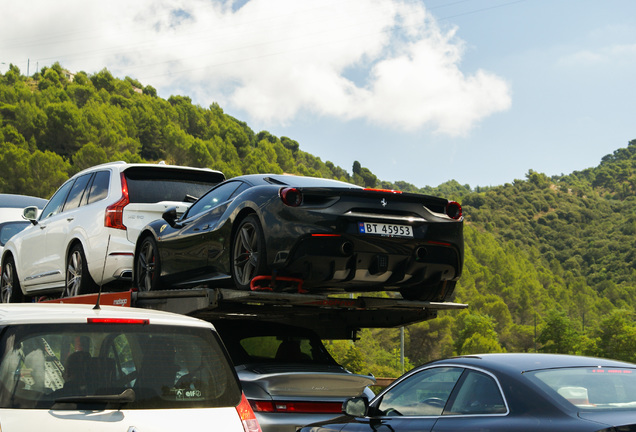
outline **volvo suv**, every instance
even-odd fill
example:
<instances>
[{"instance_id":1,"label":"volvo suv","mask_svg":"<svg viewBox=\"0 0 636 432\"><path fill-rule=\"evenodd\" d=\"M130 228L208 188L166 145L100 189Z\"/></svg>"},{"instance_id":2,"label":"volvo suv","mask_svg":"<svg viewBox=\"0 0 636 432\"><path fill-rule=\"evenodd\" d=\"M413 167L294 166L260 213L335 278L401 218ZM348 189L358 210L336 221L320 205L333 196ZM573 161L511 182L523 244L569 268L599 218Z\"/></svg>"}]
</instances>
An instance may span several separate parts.
<instances>
[{"instance_id":1,"label":"volvo suv","mask_svg":"<svg viewBox=\"0 0 636 432\"><path fill-rule=\"evenodd\" d=\"M2 432L43 430L48 431L185 431L262 432L248 401L243 394L237 376L221 341L214 328L210 323L182 315L143 309L106 306L34 303L36 304L0 304L0 428Z\"/></svg>"},{"instance_id":2,"label":"volvo suv","mask_svg":"<svg viewBox=\"0 0 636 432\"><path fill-rule=\"evenodd\" d=\"M94 292L98 286L120 282L131 283L135 242L140 231L148 222L159 218L166 209L177 206L178 212L184 212L196 199L225 178L222 172L207 169L155 164L131 164L123 162L114 162L93 167L74 175L57 190L37 218L37 207L26 207L22 215L33 224L14 236L6 243L1 262L0 301L5 302L21 302L25 296L70 296Z\"/></svg>"}]
</instances>

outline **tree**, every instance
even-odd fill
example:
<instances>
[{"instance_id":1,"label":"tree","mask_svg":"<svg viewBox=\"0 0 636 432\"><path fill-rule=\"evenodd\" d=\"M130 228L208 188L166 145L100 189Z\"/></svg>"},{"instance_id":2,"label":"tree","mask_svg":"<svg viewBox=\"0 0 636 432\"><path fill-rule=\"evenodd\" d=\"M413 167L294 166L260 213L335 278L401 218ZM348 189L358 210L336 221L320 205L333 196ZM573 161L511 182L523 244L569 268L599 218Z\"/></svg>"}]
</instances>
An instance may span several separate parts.
<instances>
[{"instance_id":1,"label":"tree","mask_svg":"<svg viewBox=\"0 0 636 432\"><path fill-rule=\"evenodd\" d=\"M42 139L42 149L51 151L59 154L63 156L70 156L81 147L81 115L79 110L76 105L70 102L61 102L47 105L45 111L47 119L46 131Z\"/></svg>"},{"instance_id":2,"label":"tree","mask_svg":"<svg viewBox=\"0 0 636 432\"><path fill-rule=\"evenodd\" d=\"M636 361L636 326L633 324L634 320L634 311L615 309L599 323L599 327L595 330L597 351L595 354L602 357L627 361L632 362Z\"/></svg>"},{"instance_id":3,"label":"tree","mask_svg":"<svg viewBox=\"0 0 636 432\"><path fill-rule=\"evenodd\" d=\"M550 353L575 354L581 342L579 334L574 328L572 321L566 315L564 311L552 309L547 312L546 322L541 331L537 339L538 343L542 344L538 351Z\"/></svg>"},{"instance_id":4,"label":"tree","mask_svg":"<svg viewBox=\"0 0 636 432\"><path fill-rule=\"evenodd\" d=\"M98 91L103 89L110 93L114 92L115 86L115 79L112 75L108 70L104 68L99 72L91 76L90 79L94 86Z\"/></svg>"},{"instance_id":5,"label":"tree","mask_svg":"<svg viewBox=\"0 0 636 432\"><path fill-rule=\"evenodd\" d=\"M492 318L478 313L470 313L465 311L460 314L456 323L457 329L457 335L455 341L455 352L459 355L494 352L504 352L503 348L499 344L498 338Z\"/></svg>"}]
</instances>

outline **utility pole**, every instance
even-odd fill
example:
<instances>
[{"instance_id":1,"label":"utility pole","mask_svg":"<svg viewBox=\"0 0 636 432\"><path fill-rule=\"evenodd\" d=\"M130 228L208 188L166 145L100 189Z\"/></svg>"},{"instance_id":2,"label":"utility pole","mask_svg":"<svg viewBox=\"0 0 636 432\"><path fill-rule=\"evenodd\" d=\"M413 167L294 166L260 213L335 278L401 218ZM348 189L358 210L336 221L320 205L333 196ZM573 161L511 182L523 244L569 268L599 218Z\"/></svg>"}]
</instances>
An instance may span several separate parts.
<instances>
[{"instance_id":1,"label":"utility pole","mask_svg":"<svg viewBox=\"0 0 636 432\"><path fill-rule=\"evenodd\" d=\"M405 371L405 362L404 357L405 359L404 352L404 329L403 325L400 329L400 351L401 371L403 375Z\"/></svg>"}]
</instances>

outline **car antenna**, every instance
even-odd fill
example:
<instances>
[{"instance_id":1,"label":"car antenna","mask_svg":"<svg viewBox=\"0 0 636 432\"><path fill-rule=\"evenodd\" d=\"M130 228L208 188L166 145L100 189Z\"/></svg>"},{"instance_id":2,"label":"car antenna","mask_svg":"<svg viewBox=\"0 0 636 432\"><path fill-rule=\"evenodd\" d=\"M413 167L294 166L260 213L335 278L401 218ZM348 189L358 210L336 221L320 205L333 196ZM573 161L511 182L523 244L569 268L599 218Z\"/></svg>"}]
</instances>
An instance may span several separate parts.
<instances>
[{"instance_id":1,"label":"car antenna","mask_svg":"<svg viewBox=\"0 0 636 432\"><path fill-rule=\"evenodd\" d=\"M108 253L109 246L111 237L109 234L108 239L107 246L105 256L100 283L99 286L98 295L96 301L96 303L93 309L96 310L100 310L100 301L103 283L104 277L105 269Z\"/></svg>"}]
</instances>

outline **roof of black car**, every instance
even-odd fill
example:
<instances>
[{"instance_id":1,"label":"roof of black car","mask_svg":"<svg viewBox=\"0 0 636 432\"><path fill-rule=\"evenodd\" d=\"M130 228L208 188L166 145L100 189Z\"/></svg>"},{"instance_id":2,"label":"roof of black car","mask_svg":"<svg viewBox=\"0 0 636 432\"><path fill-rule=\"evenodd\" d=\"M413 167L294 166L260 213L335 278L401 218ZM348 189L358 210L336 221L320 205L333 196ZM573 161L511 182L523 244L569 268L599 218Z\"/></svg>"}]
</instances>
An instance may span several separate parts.
<instances>
[{"instance_id":1,"label":"roof of black car","mask_svg":"<svg viewBox=\"0 0 636 432\"><path fill-rule=\"evenodd\" d=\"M339 187L360 189L361 187L356 185L337 180L315 177L280 174L251 174L232 178L238 180L243 180L254 185L262 185L271 184L284 186L287 185L297 187Z\"/></svg>"},{"instance_id":2,"label":"roof of black car","mask_svg":"<svg viewBox=\"0 0 636 432\"><path fill-rule=\"evenodd\" d=\"M492 353L490 354L478 354L454 357L430 363L427 365L452 363L475 366L488 370L495 370L506 371L509 373L522 373L526 371L566 367L636 367L634 364L614 360L572 355L536 353Z\"/></svg>"}]
</instances>

